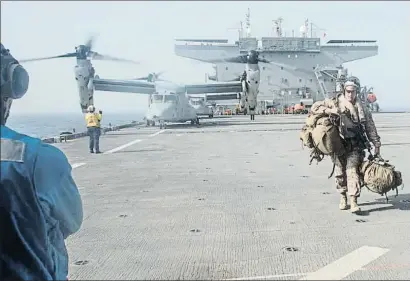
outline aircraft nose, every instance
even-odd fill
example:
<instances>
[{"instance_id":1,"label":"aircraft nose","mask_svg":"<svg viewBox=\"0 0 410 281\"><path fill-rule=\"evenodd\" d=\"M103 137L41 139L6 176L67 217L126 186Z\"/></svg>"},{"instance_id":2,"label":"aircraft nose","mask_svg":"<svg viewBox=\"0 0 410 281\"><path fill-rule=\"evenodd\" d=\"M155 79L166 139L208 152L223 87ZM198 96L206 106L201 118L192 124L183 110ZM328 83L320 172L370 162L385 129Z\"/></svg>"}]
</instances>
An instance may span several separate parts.
<instances>
[{"instance_id":1,"label":"aircraft nose","mask_svg":"<svg viewBox=\"0 0 410 281\"><path fill-rule=\"evenodd\" d=\"M166 105L161 105L156 107L152 110L152 114L154 118L164 119L168 119L173 117L173 112L174 114L173 108L172 106Z\"/></svg>"}]
</instances>

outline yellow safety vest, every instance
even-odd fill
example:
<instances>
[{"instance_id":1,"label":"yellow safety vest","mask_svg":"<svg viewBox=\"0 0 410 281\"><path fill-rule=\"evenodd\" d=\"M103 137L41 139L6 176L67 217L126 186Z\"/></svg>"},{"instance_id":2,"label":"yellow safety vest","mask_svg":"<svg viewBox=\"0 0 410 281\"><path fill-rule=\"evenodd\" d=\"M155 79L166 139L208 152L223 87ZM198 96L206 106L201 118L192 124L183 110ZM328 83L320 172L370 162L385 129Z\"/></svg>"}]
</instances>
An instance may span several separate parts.
<instances>
[{"instance_id":1,"label":"yellow safety vest","mask_svg":"<svg viewBox=\"0 0 410 281\"><path fill-rule=\"evenodd\" d=\"M87 113L85 117L87 125L87 127L100 127L100 122L102 118L102 115L98 113Z\"/></svg>"}]
</instances>

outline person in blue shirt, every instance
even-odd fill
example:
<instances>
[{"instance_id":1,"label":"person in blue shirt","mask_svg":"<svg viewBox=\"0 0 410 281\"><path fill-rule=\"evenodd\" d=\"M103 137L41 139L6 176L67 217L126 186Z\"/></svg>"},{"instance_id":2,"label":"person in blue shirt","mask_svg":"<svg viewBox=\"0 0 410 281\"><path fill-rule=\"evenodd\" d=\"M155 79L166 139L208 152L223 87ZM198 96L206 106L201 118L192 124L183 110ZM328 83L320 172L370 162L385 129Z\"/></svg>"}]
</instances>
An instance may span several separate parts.
<instances>
[{"instance_id":1,"label":"person in blue shirt","mask_svg":"<svg viewBox=\"0 0 410 281\"><path fill-rule=\"evenodd\" d=\"M38 139L21 134L5 126L9 114L12 101L23 97L28 88L29 77L26 71L1 43L1 147L0 202L0 280L66 280L68 275L68 255L64 240L69 236L79 230L83 219L82 201L77 187L71 175L72 168L63 152L54 146L43 143Z\"/></svg>"}]
</instances>

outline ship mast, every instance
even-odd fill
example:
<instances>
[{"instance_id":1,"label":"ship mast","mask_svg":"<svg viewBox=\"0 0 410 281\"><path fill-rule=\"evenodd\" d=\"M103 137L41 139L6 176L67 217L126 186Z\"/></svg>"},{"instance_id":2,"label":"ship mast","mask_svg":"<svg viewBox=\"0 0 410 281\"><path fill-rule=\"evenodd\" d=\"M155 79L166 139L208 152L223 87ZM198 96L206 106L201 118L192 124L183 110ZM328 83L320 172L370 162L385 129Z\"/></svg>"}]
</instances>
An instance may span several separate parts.
<instances>
[{"instance_id":1,"label":"ship mast","mask_svg":"<svg viewBox=\"0 0 410 281\"><path fill-rule=\"evenodd\" d=\"M282 23L283 19L284 18L280 17L277 20L273 20L273 21L275 25L274 29L274 33L276 33L277 37L282 37Z\"/></svg>"},{"instance_id":2,"label":"ship mast","mask_svg":"<svg viewBox=\"0 0 410 281\"><path fill-rule=\"evenodd\" d=\"M250 16L250 10L248 7L248 11L246 15L246 36L247 38L251 37L251 31Z\"/></svg>"}]
</instances>

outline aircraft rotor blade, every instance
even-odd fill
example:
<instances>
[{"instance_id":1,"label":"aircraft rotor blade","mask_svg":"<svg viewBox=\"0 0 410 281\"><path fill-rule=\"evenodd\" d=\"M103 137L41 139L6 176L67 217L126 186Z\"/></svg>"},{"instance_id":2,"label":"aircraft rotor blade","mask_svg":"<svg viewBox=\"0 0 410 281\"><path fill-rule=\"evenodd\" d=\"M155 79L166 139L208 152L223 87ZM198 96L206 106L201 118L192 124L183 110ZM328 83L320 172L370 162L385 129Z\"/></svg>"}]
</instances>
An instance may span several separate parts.
<instances>
[{"instance_id":1,"label":"aircraft rotor blade","mask_svg":"<svg viewBox=\"0 0 410 281\"><path fill-rule=\"evenodd\" d=\"M148 80L148 77L147 76L145 77L134 78L133 80Z\"/></svg>"},{"instance_id":2,"label":"aircraft rotor blade","mask_svg":"<svg viewBox=\"0 0 410 281\"><path fill-rule=\"evenodd\" d=\"M90 50L92 50L92 48L94 44L95 40L95 36L90 36L88 40L86 41L85 46Z\"/></svg>"},{"instance_id":3,"label":"aircraft rotor blade","mask_svg":"<svg viewBox=\"0 0 410 281\"><path fill-rule=\"evenodd\" d=\"M88 54L89 57L94 60L101 60L114 61L130 63L135 64L140 64L139 62L127 59L118 58L106 55L101 54L97 52L91 51Z\"/></svg>"},{"instance_id":4,"label":"aircraft rotor blade","mask_svg":"<svg viewBox=\"0 0 410 281\"><path fill-rule=\"evenodd\" d=\"M208 62L217 63L221 62L238 63L247 63L247 55L238 55L240 56L224 58L214 59L213 59Z\"/></svg>"},{"instance_id":5,"label":"aircraft rotor blade","mask_svg":"<svg viewBox=\"0 0 410 281\"><path fill-rule=\"evenodd\" d=\"M241 78L239 77L236 78L231 80L226 81L229 82L235 82L236 81L237 82L241 80Z\"/></svg>"},{"instance_id":6,"label":"aircraft rotor blade","mask_svg":"<svg viewBox=\"0 0 410 281\"><path fill-rule=\"evenodd\" d=\"M18 61L22 63L26 62L39 61L53 59L59 58L76 57L77 55L77 53L73 52L75 53L69 53L62 55L56 56L44 57L38 58L26 59L20 60Z\"/></svg>"},{"instance_id":7,"label":"aircraft rotor blade","mask_svg":"<svg viewBox=\"0 0 410 281\"><path fill-rule=\"evenodd\" d=\"M237 63L244 64L248 63L248 55L244 54L245 55L241 55L234 57L224 58L212 60L209 62L216 63L220 62ZM258 57L257 61L263 63L269 63L271 62L265 59L259 58Z\"/></svg>"},{"instance_id":8,"label":"aircraft rotor blade","mask_svg":"<svg viewBox=\"0 0 410 281\"><path fill-rule=\"evenodd\" d=\"M157 73L154 73L156 77L159 77L163 75L166 71L164 70L165 71L161 71Z\"/></svg>"}]
</instances>

